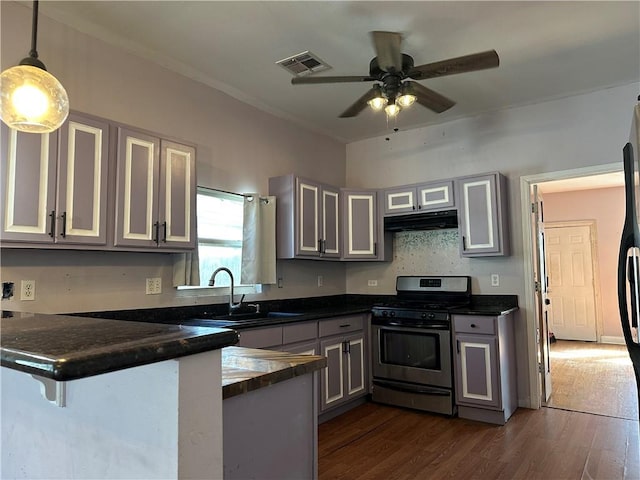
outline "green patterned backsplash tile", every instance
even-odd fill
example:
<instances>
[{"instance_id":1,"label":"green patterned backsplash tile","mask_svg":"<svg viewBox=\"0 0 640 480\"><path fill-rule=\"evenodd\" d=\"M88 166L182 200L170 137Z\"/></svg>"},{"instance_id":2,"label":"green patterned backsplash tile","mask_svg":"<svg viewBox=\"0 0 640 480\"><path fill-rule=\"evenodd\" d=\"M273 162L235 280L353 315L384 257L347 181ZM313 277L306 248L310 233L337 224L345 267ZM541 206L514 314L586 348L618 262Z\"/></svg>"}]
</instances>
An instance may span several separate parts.
<instances>
[{"instance_id":1,"label":"green patterned backsplash tile","mask_svg":"<svg viewBox=\"0 0 640 480\"><path fill-rule=\"evenodd\" d=\"M397 232L395 235L394 242L394 266L398 275L468 275L470 271L469 258L460 258L459 247L459 234L457 229L447 229L443 230Z\"/></svg>"}]
</instances>

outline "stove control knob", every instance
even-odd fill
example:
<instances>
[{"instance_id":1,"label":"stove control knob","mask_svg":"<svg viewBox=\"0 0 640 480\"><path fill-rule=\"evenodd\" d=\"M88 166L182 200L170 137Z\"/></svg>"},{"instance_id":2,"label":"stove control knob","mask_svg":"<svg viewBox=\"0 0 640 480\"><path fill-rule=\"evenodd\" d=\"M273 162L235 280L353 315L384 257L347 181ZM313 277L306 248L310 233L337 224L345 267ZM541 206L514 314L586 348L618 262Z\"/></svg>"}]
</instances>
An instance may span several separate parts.
<instances>
[{"instance_id":1,"label":"stove control knob","mask_svg":"<svg viewBox=\"0 0 640 480\"><path fill-rule=\"evenodd\" d=\"M427 315L424 311L421 315L422 320L423 319L426 319Z\"/></svg>"},{"instance_id":2,"label":"stove control knob","mask_svg":"<svg viewBox=\"0 0 640 480\"><path fill-rule=\"evenodd\" d=\"M429 313L428 316L429 319L434 319L435 317L435 313L431 312L433 313Z\"/></svg>"},{"instance_id":3,"label":"stove control knob","mask_svg":"<svg viewBox=\"0 0 640 480\"><path fill-rule=\"evenodd\" d=\"M382 313L382 317L383 315L384 317L388 316L388 312L387 311L383 311Z\"/></svg>"},{"instance_id":4,"label":"stove control knob","mask_svg":"<svg viewBox=\"0 0 640 480\"><path fill-rule=\"evenodd\" d=\"M394 317L396 313L395 311L391 311L390 314L391 317Z\"/></svg>"}]
</instances>

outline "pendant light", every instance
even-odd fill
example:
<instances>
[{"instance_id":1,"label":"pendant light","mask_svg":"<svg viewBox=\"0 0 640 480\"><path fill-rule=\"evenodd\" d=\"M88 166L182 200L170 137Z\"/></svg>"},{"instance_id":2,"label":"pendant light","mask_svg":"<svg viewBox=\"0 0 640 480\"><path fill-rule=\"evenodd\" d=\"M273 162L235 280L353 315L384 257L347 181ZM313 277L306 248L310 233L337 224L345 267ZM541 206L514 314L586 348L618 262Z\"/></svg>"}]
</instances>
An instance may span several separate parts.
<instances>
[{"instance_id":1,"label":"pendant light","mask_svg":"<svg viewBox=\"0 0 640 480\"><path fill-rule=\"evenodd\" d=\"M20 64L3 71L0 77L0 114L2 121L12 128L23 132L38 133L52 132L60 127L68 116L69 110L69 102L67 94L63 86L54 76L47 72L44 64L38 59L37 44L38 0L34 0L33 5L32 28L32 42L29 56L21 60Z\"/></svg>"}]
</instances>

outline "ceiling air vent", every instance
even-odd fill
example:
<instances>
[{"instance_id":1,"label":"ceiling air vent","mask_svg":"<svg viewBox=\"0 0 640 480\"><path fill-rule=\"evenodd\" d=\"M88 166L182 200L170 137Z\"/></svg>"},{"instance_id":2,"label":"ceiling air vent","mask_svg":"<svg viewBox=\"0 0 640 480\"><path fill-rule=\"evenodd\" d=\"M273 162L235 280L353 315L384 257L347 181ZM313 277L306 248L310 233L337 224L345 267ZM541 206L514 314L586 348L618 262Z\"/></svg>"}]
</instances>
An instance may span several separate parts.
<instances>
[{"instance_id":1,"label":"ceiling air vent","mask_svg":"<svg viewBox=\"0 0 640 480\"><path fill-rule=\"evenodd\" d=\"M279 65L297 77L309 75L313 73L330 69L332 67L320 59L314 54L308 51L306 51L295 55L276 62Z\"/></svg>"}]
</instances>

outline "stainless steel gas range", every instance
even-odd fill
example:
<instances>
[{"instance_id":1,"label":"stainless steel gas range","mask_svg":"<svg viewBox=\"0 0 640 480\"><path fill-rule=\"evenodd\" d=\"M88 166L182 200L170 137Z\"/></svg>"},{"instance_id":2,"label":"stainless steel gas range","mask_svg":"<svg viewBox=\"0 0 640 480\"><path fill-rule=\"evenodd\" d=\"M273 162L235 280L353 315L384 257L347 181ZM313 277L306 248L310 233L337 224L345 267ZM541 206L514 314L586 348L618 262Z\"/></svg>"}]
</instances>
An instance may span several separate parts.
<instances>
[{"instance_id":1,"label":"stainless steel gas range","mask_svg":"<svg viewBox=\"0 0 640 480\"><path fill-rule=\"evenodd\" d=\"M449 415L455 414L450 310L454 308L469 305L471 297L471 279L467 276L398 276L396 282L396 299L388 303L376 305L372 308L372 366L373 380L372 399L378 402Z\"/></svg>"}]
</instances>

